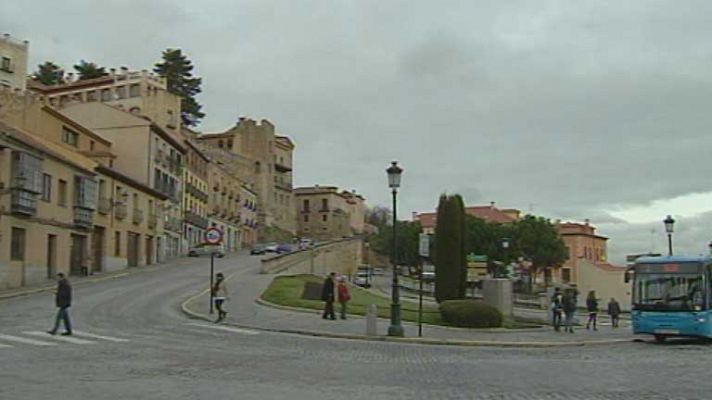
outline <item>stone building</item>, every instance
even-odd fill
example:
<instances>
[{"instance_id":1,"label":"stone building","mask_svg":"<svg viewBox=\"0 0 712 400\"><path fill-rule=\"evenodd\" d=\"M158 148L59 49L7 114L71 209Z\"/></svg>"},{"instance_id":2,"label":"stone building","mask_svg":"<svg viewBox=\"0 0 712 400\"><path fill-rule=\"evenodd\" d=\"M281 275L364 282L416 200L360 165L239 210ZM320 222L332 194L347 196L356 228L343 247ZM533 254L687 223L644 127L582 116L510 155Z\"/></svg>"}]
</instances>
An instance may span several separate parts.
<instances>
[{"instance_id":1,"label":"stone building","mask_svg":"<svg viewBox=\"0 0 712 400\"><path fill-rule=\"evenodd\" d=\"M180 255L185 247L182 242L183 234L183 193L184 158L187 151L180 138L144 117L98 102L68 104L60 111L113 143L113 150L117 157L113 164L114 169L142 184L148 186L165 195L168 199L160 205L164 221L163 256L170 258Z\"/></svg>"},{"instance_id":2,"label":"stone building","mask_svg":"<svg viewBox=\"0 0 712 400\"><path fill-rule=\"evenodd\" d=\"M316 185L312 187L301 187L294 190L297 205L298 225L297 233L299 237L320 240L326 240L352 236L363 232L365 213L365 206L363 202L363 197L352 192L340 192L336 186L322 186Z\"/></svg>"},{"instance_id":3,"label":"stone building","mask_svg":"<svg viewBox=\"0 0 712 400\"><path fill-rule=\"evenodd\" d=\"M488 222L505 224L512 223L520 219L521 215L520 211L516 209L501 209L496 206L495 202L491 202L490 205L482 206L473 206L465 207L465 214L476 217ZM413 213L412 217L414 221L419 221L424 233L429 234L434 234L437 221L437 212L423 213Z\"/></svg>"},{"instance_id":4,"label":"stone building","mask_svg":"<svg viewBox=\"0 0 712 400\"><path fill-rule=\"evenodd\" d=\"M292 185L292 159L294 145L289 138L275 134L275 126L265 119L258 123L251 119L241 117L235 126L222 133L203 134L198 137L199 141L212 147L236 154L246 161L247 168L241 168L239 178L248 184L253 191L257 193L259 203L258 222L260 240L287 239L296 233L296 218Z\"/></svg>"},{"instance_id":5,"label":"stone building","mask_svg":"<svg viewBox=\"0 0 712 400\"><path fill-rule=\"evenodd\" d=\"M243 222L243 204L247 199L244 198L243 186L241 181L218 163L213 162L208 165L208 177L210 194L208 198L208 221L210 226L220 229L223 233L223 240L226 250L238 250L243 242L242 231L241 227ZM256 204L250 204L249 207L256 207Z\"/></svg>"},{"instance_id":6,"label":"stone building","mask_svg":"<svg viewBox=\"0 0 712 400\"><path fill-rule=\"evenodd\" d=\"M21 41L14 38L8 34L3 34L0 38L0 86L3 86L24 91L26 87L26 83L28 59L29 41Z\"/></svg>"}]
</instances>

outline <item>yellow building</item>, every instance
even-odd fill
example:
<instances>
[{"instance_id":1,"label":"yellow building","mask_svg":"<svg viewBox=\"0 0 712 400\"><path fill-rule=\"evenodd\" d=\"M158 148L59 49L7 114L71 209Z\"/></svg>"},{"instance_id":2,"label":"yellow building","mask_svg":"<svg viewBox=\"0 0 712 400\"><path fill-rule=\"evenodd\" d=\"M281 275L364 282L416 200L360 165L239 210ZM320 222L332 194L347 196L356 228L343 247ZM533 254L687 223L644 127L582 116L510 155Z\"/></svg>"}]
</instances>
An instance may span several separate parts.
<instances>
[{"instance_id":1,"label":"yellow building","mask_svg":"<svg viewBox=\"0 0 712 400\"><path fill-rule=\"evenodd\" d=\"M243 189L242 182L225 168L218 163L212 162L208 165L208 176L210 192L208 199L208 222L210 227L215 227L219 229L223 232L223 241L226 251L234 251L240 249L240 245L242 241L240 225L242 217L243 193Z\"/></svg>"},{"instance_id":2,"label":"yellow building","mask_svg":"<svg viewBox=\"0 0 712 400\"><path fill-rule=\"evenodd\" d=\"M28 55L29 42L17 40L8 34L3 34L0 38L0 85L14 89L25 90L27 73Z\"/></svg>"},{"instance_id":3,"label":"yellow building","mask_svg":"<svg viewBox=\"0 0 712 400\"><path fill-rule=\"evenodd\" d=\"M357 226L363 228L363 222L352 226L352 216L350 211L354 206L355 193L349 192L340 192L336 186L322 186L316 185L312 187L301 187L294 190L299 215L298 224L298 237L322 240L326 240L352 236L355 232Z\"/></svg>"},{"instance_id":4,"label":"yellow building","mask_svg":"<svg viewBox=\"0 0 712 400\"><path fill-rule=\"evenodd\" d=\"M209 191L208 186L208 165L210 161L195 144L193 144L191 139L185 138L184 142L186 150L186 167L184 171L183 214L183 230L184 246L188 249L191 247L204 242L204 235L205 231L208 227L208 196Z\"/></svg>"}]
</instances>

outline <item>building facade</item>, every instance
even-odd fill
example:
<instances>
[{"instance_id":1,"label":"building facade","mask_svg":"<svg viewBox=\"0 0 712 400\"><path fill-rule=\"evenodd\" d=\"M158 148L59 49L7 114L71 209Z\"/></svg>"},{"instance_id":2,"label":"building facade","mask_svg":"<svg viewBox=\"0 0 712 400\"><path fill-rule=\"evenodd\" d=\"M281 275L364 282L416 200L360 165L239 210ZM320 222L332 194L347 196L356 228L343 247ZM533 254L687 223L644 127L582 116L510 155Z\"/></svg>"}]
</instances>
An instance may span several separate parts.
<instances>
[{"instance_id":1,"label":"building facade","mask_svg":"<svg viewBox=\"0 0 712 400\"><path fill-rule=\"evenodd\" d=\"M516 209L503 209L497 208L495 202L491 202L489 206L473 206L465 207L466 214L483 220L487 222L504 224L516 222L521 216L521 212ZM420 222L424 234L434 234L437 221L437 212L431 212L429 213L413 213L412 220Z\"/></svg>"},{"instance_id":2,"label":"building facade","mask_svg":"<svg viewBox=\"0 0 712 400\"><path fill-rule=\"evenodd\" d=\"M240 227L242 216L242 208L243 202L241 181L217 163L210 163L208 169L208 174L210 193L208 200L208 222L210 226L220 229L223 233L223 241L226 251L234 251L239 249L242 242L241 231Z\"/></svg>"},{"instance_id":3,"label":"building facade","mask_svg":"<svg viewBox=\"0 0 712 400\"><path fill-rule=\"evenodd\" d=\"M363 197L352 192L340 192L336 186L322 186L316 185L312 187L301 187L294 190L297 206L298 220L297 224L298 228L297 233L299 237L320 240L328 240L351 236L355 234L363 233L365 213L365 206L363 202ZM354 209L358 210L352 215Z\"/></svg>"},{"instance_id":4,"label":"building facade","mask_svg":"<svg viewBox=\"0 0 712 400\"><path fill-rule=\"evenodd\" d=\"M29 41L21 41L7 34L3 34L0 38L0 86L3 86L24 91L26 87L29 45Z\"/></svg>"},{"instance_id":5,"label":"building facade","mask_svg":"<svg viewBox=\"0 0 712 400\"><path fill-rule=\"evenodd\" d=\"M258 123L252 119L240 118L239 122L232 128L222 133L202 134L197 139L204 144L236 154L246 161L248 168L240 170L240 179L247 183L256 194L260 205L258 215L258 228L260 240L271 240L279 236L288 237L293 236L297 230L292 181L292 159L294 145L288 137L276 135L274 125L265 119Z\"/></svg>"},{"instance_id":6,"label":"building facade","mask_svg":"<svg viewBox=\"0 0 712 400\"><path fill-rule=\"evenodd\" d=\"M579 283L579 278L582 263L586 262L586 265L604 265L608 263L607 246L608 237L597 235L595 227L587 220L584 224L572 222L563 222L557 221L554 225L556 229L566 246L568 253L568 258L560 270L560 278L563 283Z\"/></svg>"},{"instance_id":7,"label":"building facade","mask_svg":"<svg viewBox=\"0 0 712 400\"><path fill-rule=\"evenodd\" d=\"M205 230L209 227L208 218L208 209L209 191L208 172L210 159L205 156L199 148L193 143L191 139L185 138L184 142L186 150L184 176L183 207L183 236L184 252L187 252L189 248L204 242L204 238Z\"/></svg>"}]
</instances>

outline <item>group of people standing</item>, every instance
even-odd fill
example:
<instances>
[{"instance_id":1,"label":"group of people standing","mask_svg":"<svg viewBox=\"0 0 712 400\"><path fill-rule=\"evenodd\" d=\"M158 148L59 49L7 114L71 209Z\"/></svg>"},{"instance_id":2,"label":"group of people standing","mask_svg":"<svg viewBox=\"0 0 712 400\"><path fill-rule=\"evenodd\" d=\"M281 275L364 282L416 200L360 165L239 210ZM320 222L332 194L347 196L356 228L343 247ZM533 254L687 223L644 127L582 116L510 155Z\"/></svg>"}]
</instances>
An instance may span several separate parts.
<instances>
[{"instance_id":1,"label":"group of people standing","mask_svg":"<svg viewBox=\"0 0 712 400\"><path fill-rule=\"evenodd\" d=\"M578 304L578 290L574 287L565 289L562 293L561 288L555 288L551 301L552 319L552 323L554 330L559 331L562 324L562 317L565 332L574 333L573 327L575 314ZM586 299L586 307L588 314L586 329L597 331L599 307L599 301L596 297L595 290L590 290ZM608 303L607 312L611 319L612 327L616 329L619 325L619 319L621 310L620 304L612 297Z\"/></svg>"},{"instance_id":2,"label":"group of people standing","mask_svg":"<svg viewBox=\"0 0 712 400\"><path fill-rule=\"evenodd\" d=\"M325 319L335 320L334 301L337 300L340 304L340 318L346 320L347 304L351 298L349 289L346 283L345 277L341 276L336 279L336 275L333 271L326 278L322 286L322 290L321 297L325 304L322 318ZM335 280L338 280L338 282L335 287Z\"/></svg>"}]
</instances>

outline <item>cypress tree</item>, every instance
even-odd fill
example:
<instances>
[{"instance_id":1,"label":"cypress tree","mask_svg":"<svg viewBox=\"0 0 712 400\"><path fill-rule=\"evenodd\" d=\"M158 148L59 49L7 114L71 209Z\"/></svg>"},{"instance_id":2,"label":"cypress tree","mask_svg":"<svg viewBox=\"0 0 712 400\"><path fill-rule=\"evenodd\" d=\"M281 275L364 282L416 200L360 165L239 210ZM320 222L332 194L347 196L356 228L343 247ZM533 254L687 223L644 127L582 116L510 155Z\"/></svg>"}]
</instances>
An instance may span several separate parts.
<instances>
[{"instance_id":1,"label":"cypress tree","mask_svg":"<svg viewBox=\"0 0 712 400\"><path fill-rule=\"evenodd\" d=\"M465 294L466 276L465 237L465 217L463 200L460 195L450 196L443 194L440 198L437 213L437 222L435 230L435 241L434 258L436 275L435 280L435 297L438 302L463 298Z\"/></svg>"}]
</instances>

